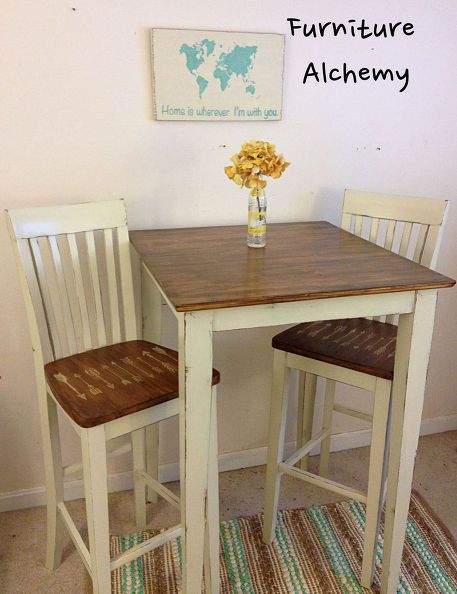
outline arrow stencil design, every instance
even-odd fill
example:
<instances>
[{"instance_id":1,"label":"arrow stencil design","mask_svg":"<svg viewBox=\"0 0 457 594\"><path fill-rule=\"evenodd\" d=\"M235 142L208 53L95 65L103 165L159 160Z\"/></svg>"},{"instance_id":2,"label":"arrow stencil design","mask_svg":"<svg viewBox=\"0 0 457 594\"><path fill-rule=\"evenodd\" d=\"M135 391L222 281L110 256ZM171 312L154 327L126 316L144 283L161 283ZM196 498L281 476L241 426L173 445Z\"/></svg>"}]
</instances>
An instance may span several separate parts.
<instances>
[{"instance_id":1,"label":"arrow stencil design","mask_svg":"<svg viewBox=\"0 0 457 594\"><path fill-rule=\"evenodd\" d=\"M148 367L158 374L164 373L164 370L156 366L152 365L147 361L143 360L140 356L135 357L144 365Z\"/></svg>"},{"instance_id":2,"label":"arrow stencil design","mask_svg":"<svg viewBox=\"0 0 457 594\"><path fill-rule=\"evenodd\" d=\"M338 325L330 334L326 334L328 335L321 337L325 340L327 340L333 337L340 332L342 331L340 330L346 330L347 327L346 326Z\"/></svg>"},{"instance_id":3,"label":"arrow stencil design","mask_svg":"<svg viewBox=\"0 0 457 594\"><path fill-rule=\"evenodd\" d=\"M385 341L384 340L383 336L373 343L369 345L368 344L367 350L370 351L377 345L381 342Z\"/></svg>"},{"instance_id":4,"label":"arrow stencil design","mask_svg":"<svg viewBox=\"0 0 457 594\"><path fill-rule=\"evenodd\" d=\"M360 343L359 344L354 346L353 348L357 350L358 349L362 346L366 344L374 337L375 337L375 334L371 332L369 332L368 335L365 340ZM363 332L365 332L364 330Z\"/></svg>"},{"instance_id":5,"label":"arrow stencil design","mask_svg":"<svg viewBox=\"0 0 457 594\"><path fill-rule=\"evenodd\" d=\"M132 373L128 370L114 361L111 361L111 365L122 371L126 372L127 373L133 378L135 382L140 383L142 380L143 379L139 376Z\"/></svg>"},{"instance_id":6,"label":"arrow stencil design","mask_svg":"<svg viewBox=\"0 0 457 594\"><path fill-rule=\"evenodd\" d=\"M108 381L103 378L98 370L94 368L88 368L84 370L86 374L99 380L112 389L114 389L114 384ZM102 368L104 367L102 364Z\"/></svg>"},{"instance_id":7,"label":"arrow stencil design","mask_svg":"<svg viewBox=\"0 0 457 594\"><path fill-rule=\"evenodd\" d=\"M122 384L125 385L131 384L131 382L127 379L126 379L119 375L111 369L108 365L104 364L100 366L105 370L107 371L112 375L121 381Z\"/></svg>"},{"instance_id":8,"label":"arrow stencil design","mask_svg":"<svg viewBox=\"0 0 457 594\"><path fill-rule=\"evenodd\" d=\"M148 377L152 378L156 377L153 374L140 368L137 364L128 357L125 357L120 360L124 363L132 366L132 367Z\"/></svg>"},{"instance_id":9,"label":"arrow stencil design","mask_svg":"<svg viewBox=\"0 0 457 594\"><path fill-rule=\"evenodd\" d=\"M390 344L394 343L396 339L397 338L391 338L386 344L380 347L374 351L375 356L376 355L380 355L384 353Z\"/></svg>"},{"instance_id":10,"label":"arrow stencil design","mask_svg":"<svg viewBox=\"0 0 457 594\"><path fill-rule=\"evenodd\" d=\"M101 394L102 394L102 391L98 388L91 384L86 381L80 374L74 373L74 377L78 379L87 386L88 386L90 393L94 395Z\"/></svg>"},{"instance_id":11,"label":"arrow stencil design","mask_svg":"<svg viewBox=\"0 0 457 594\"><path fill-rule=\"evenodd\" d=\"M55 379L62 383L66 384L78 397L82 399L87 400L87 398L85 394L84 393L80 393L79 390L74 387L68 380L66 376L61 373L57 373L59 374L54 374Z\"/></svg>"},{"instance_id":12,"label":"arrow stencil design","mask_svg":"<svg viewBox=\"0 0 457 594\"><path fill-rule=\"evenodd\" d=\"M174 360L174 359L175 358L162 348L156 345L157 346L152 347L152 350L162 355L166 356L171 359Z\"/></svg>"},{"instance_id":13,"label":"arrow stencil design","mask_svg":"<svg viewBox=\"0 0 457 594\"><path fill-rule=\"evenodd\" d=\"M311 328L322 323L321 321L316 321L308 323L306 328L298 329L296 332L296 334L303 334L304 332L308 332L310 328Z\"/></svg>"},{"instance_id":14,"label":"arrow stencil design","mask_svg":"<svg viewBox=\"0 0 457 594\"><path fill-rule=\"evenodd\" d=\"M172 373L176 373L176 368L172 365L168 363L162 361L153 356L151 352L144 351L142 352L143 356L147 356L155 361L170 372Z\"/></svg>"},{"instance_id":15,"label":"arrow stencil design","mask_svg":"<svg viewBox=\"0 0 457 594\"><path fill-rule=\"evenodd\" d=\"M357 331L354 327L353 329L348 332L348 333L343 335L342 337L337 340L332 341L338 343L339 345L339 341L345 339L345 341L341 343L341 346L348 346L354 339L359 337L359 333L354 336L353 336ZM352 336L351 337L351 338L348 337Z\"/></svg>"},{"instance_id":16,"label":"arrow stencil design","mask_svg":"<svg viewBox=\"0 0 457 594\"><path fill-rule=\"evenodd\" d=\"M326 323L323 327L319 329L309 333L309 336L314 338L315 337L323 331L327 329L327 328L331 326L331 323Z\"/></svg>"}]
</instances>

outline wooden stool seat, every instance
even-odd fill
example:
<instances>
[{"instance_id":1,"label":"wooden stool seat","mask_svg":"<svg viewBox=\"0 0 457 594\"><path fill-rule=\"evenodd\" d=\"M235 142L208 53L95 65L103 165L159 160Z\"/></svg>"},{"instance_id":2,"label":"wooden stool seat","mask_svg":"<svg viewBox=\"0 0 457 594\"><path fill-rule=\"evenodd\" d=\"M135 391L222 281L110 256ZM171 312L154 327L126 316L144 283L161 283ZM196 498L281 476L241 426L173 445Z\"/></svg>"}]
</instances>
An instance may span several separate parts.
<instances>
[{"instance_id":1,"label":"wooden stool seat","mask_svg":"<svg viewBox=\"0 0 457 594\"><path fill-rule=\"evenodd\" d=\"M357 371L392 381L394 365L397 329L395 325L367 319L340 319L299 324L276 335L272 340L273 348Z\"/></svg>"},{"instance_id":2,"label":"wooden stool seat","mask_svg":"<svg viewBox=\"0 0 457 594\"><path fill-rule=\"evenodd\" d=\"M178 397L178 352L143 340L133 340L96 349L56 360L45 365L45 372L48 385L56 399L68 415L80 426L86 428L93 427L170 400ZM218 384L220 380L219 371L213 370L212 386Z\"/></svg>"}]
</instances>

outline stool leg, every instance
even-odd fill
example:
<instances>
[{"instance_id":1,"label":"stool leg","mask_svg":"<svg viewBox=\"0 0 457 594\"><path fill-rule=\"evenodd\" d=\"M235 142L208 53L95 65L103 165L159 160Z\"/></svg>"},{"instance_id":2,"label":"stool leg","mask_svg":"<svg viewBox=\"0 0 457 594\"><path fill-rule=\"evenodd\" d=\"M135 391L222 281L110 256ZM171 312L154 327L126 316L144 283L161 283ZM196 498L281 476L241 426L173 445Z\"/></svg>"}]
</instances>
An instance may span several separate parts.
<instances>
[{"instance_id":1,"label":"stool leg","mask_svg":"<svg viewBox=\"0 0 457 594\"><path fill-rule=\"evenodd\" d=\"M92 581L94 594L111 594L111 582L109 540L108 500L107 485L106 448L104 426L100 426L81 431L81 440L87 520Z\"/></svg>"},{"instance_id":2,"label":"stool leg","mask_svg":"<svg viewBox=\"0 0 457 594\"><path fill-rule=\"evenodd\" d=\"M297 450L311 439L316 395L316 384L317 376L313 374L300 371L299 380L299 388L298 409L297 414L298 418L297 429ZM309 455L305 455L296 465L303 470L308 470Z\"/></svg>"},{"instance_id":3,"label":"stool leg","mask_svg":"<svg viewBox=\"0 0 457 594\"><path fill-rule=\"evenodd\" d=\"M322 429L325 430L330 429L332 425L333 408L335 395L335 388L336 384L335 380L326 379L324 401ZM319 476L328 477L329 472L328 468L329 464L329 457L330 451L331 437L330 435L322 441L321 445L319 463Z\"/></svg>"},{"instance_id":4,"label":"stool leg","mask_svg":"<svg viewBox=\"0 0 457 594\"><path fill-rule=\"evenodd\" d=\"M47 410L41 410L43 449L45 457L46 488L47 498L47 533L46 566L50 571L56 569L61 563L64 528L58 512L58 504L63 502L64 498L63 471L61 457L60 440L56 402L47 394Z\"/></svg>"},{"instance_id":5,"label":"stool leg","mask_svg":"<svg viewBox=\"0 0 457 594\"><path fill-rule=\"evenodd\" d=\"M361 579L361 585L367 588L371 587L376 559L377 543L384 488L385 462L387 429L388 425L391 382L386 379L377 378L374 399L373 421L370 454L369 472L364 545Z\"/></svg>"},{"instance_id":6,"label":"stool leg","mask_svg":"<svg viewBox=\"0 0 457 594\"><path fill-rule=\"evenodd\" d=\"M263 539L266 544L270 544L274 537L281 475L278 471L278 464L283 461L285 430L287 411L287 383L289 370L286 366L286 353L275 349L273 364L273 380L272 384L270 418L268 453L266 476L264 516Z\"/></svg>"},{"instance_id":7,"label":"stool leg","mask_svg":"<svg viewBox=\"0 0 457 594\"><path fill-rule=\"evenodd\" d=\"M158 480L159 457L159 423L154 423L156 424L146 427L146 463L147 473L156 480ZM151 488L147 486L147 500L152 503L157 503L158 499L157 493Z\"/></svg>"},{"instance_id":8,"label":"stool leg","mask_svg":"<svg viewBox=\"0 0 457 594\"><path fill-rule=\"evenodd\" d=\"M134 488L135 506L135 513L136 527L141 530L145 530L147 523L146 500L146 486L144 481L137 476L137 471L146 472L146 430L142 428L132 432L131 437L132 441L133 463Z\"/></svg>"},{"instance_id":9,"label":"stool leg","mask_svg":"<svg viewBox=\"0 0 457 594\"><path fill-rule=\"evenodd\" d=\"M208 467L208 484L206 529L205 556L204 570L206 594L219 594L220 589L219 578L219 518L218 457L217 416L217 404L216 389L214 386L212 390L211 421Z\"/></svg>"}]
</instances>

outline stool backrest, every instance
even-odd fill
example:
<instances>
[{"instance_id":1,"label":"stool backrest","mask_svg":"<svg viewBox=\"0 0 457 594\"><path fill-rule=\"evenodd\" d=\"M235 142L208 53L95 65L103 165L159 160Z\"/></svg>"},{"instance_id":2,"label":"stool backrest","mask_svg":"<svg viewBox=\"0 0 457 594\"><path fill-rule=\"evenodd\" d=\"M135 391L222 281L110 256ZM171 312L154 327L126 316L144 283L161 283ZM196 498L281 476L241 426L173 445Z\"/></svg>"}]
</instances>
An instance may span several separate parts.
<instances>
[{"instance_id":1,"label":"stool backrest","mask_svg":"<svg viewBox=\"0 0 457 594\"><path fill-rule=\"evenodd\" d=\"M81 352L122 341L136 339L137 335L129 238L124 204L122 200L11 210L6 213L12 239L15 249L27 310L35 355L41 354L43 362L47 362Z\"/></svg>"},{"instance_id":2,"label":"stool backrest","mask_svg":"<svg viewBox=\"0 0 457 594\"><path fill-rule=\"evenodd\" d=\"M367 192L348 189L345 192L342 220L342 228L429 268L434 268L436 264L448 202L444 200Z\"/></svg>"},{"instance_id":3,"label":"stool backrest","mask_svg":"<svg viewBox=\"0 0 457 594\"><path fill-rule=\"evenodd\" d=\"M377 193L347 189L345 193L342 218L342 228L372 242L429 268L435 268L442 237L442 232L446 217L448 202L444 200ZM373 318L390 323L398 323L398 316L391 315Z\"/></svg>"}]
</instances>

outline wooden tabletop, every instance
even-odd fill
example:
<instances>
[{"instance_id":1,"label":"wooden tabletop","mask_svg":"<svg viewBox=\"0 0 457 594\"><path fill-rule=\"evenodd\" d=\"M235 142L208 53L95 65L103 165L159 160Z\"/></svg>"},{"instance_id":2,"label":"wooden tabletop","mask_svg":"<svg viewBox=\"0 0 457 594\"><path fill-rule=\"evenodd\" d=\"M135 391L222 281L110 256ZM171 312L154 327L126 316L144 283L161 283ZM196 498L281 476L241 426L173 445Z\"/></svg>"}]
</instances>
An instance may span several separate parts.
<instances>
[{"instance_id":1,"label":"wooden tabletop","mask_svg":"<svg viewBox=\"0 0 457 594\"><path fill-rule=\"evenodd\" d=\"M268 224L266 247L257 249L246 247L246 226L238 226L130 231L131 241L177 311L191 311L355 295L450 287L454 285L455 281L353 235L327 222Z\"/></svg>"}]
</instances>

